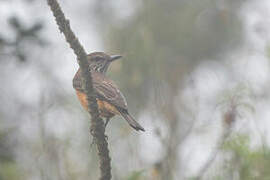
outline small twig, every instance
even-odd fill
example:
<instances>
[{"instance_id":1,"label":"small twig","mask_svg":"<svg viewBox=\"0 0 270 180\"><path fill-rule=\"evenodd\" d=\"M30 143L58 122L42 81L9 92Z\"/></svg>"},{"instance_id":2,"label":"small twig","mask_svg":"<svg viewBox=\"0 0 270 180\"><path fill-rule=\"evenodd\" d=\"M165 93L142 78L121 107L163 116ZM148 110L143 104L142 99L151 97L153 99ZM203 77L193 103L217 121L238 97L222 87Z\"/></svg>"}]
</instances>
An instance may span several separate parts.
<instances>
[{"instance_id":1,"label":"small twig","mask_svg":"<svg viewBox=\"0 0 270 180\"><path fill-rule=\"evenodd\" d=\"M205 174L213 163L221 150L224 144L228 137L231 133L231 129L224 129L224 131L219 141L217 146L214 151L213 151L208 159L204 165L200 170L197 176L196 180L201 180L204 176Z\"/></svg>"},{"instance_id":2,"label":"small twig","mask_svg":"<svg viewBox=\"0 0 270 180\"><path fill-rule=\"evenodd\" d=\"M87 95L87 99L89 103L88 106L88 110L91 115L91 132L97 145L98 150L98 154L100 162L100 180L107 180L111 179L111 169L108 145L105 134L105 130L103 120L99 117L99 113L96 100L96 97L93 89L91 73L88 70L88 65L86 52L80 43L71 29L69 22L65 17L57 0L47 0L48 5L49 5L54 16L59 29L64 35L71 48L72 48L77 57L78 62L81 69L82 80L83 88Z\"/></svg>"},{"instance_id":3,"label":"small twig","mask_svg":"<svg viewBox=\"0 0 270 180\"><path fill-rule=\"evenodd\" d=\"M225 113L223 119L223 132L218 142L216 147L206 162L200 170L196 178L194 179L199 180L201 180L210 167L214 162L216 158L221 150L227 139L230 135L231 134L233 125L236 119L236 113L237 115L236 108L234 105L232 105L230 110Z\"/></svg>"}]
</instances>

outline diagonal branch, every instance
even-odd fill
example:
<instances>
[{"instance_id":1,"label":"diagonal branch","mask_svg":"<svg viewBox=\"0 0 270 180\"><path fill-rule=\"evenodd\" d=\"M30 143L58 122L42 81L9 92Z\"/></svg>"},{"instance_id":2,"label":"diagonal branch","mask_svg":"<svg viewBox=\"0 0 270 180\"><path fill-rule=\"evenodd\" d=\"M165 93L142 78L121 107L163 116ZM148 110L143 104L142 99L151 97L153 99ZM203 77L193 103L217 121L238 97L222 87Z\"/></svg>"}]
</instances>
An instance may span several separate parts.
<instances>
[{"instance_id":1,"label":"diagonal branch","mask_svg":"<svg viewBox=\"0 0 270 180\"><path fill-rule=\"evenodd\" d=\"M105 130L103 120L99 117L99 113L96 100L95 94L93 89L91 73L88 70L88 64L85 50L81 45L79 41L71 29L69 22L65 17L57 0L47 0L48 5L49 5L54 16L59 29L64 35L71 48L72 48L77 57L78 62L81 69L83 85L83 88L87 95L87 99L89 103L88 106L88 110L91 115L91 132L97 145L98 150L98 154L100 162L100 168L101 174L100 180L107 180L111 179L111 169L108 145L105 135Z\"/></svg>"},{"instance_id":2,"label":"diagonal branch","mask_svg":"<svg viewBox=\"0 0 270 180\"><path fill-rule=\"evenodd\" d=\"M223 131L221 136L217 144L217 146L201 169L198 174L196 178L193 179L199 180L203 179L204 176L210 167L214 162L216 158L222 149L227 139L230 135L232 133L232 129L235 121L236 119L236 113L237 115L236 107L233 103L232 106L228 111L223 114Z\"/></svg>"},{"instance_id":3,"label":"diagonal branch","mask_svg":"<svg viewBox=\"0 0 270 180\"><path fill-rule=\"evenodd\" d=\"M226 128L223 133L221 137L218 142L217 146L214 150L210 155L210 156L207 160L206 162L200 170L196 178L193 179L199 180L203 179L204 176L207 172L210 167L214 162L216 159L222 148L225 143L225 142L230 135L231 134L231 130L230 128Z\"/></svg>"}]
</instances>

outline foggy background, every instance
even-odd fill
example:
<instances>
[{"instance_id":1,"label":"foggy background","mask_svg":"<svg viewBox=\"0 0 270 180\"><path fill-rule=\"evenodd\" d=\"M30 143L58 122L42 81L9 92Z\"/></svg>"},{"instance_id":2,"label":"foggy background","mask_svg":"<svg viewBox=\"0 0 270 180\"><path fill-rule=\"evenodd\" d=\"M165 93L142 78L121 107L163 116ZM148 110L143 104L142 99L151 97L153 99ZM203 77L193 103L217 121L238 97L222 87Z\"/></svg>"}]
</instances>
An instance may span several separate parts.
<instances>
[{"instance_id":1,"label":"foggy background","mask_svg":"<svg viewBox=\"0 0 270 180\"><path fill-rule=\"evenodd\" d=\"M270 36L270 0L174 0L163 1L151 0L116 0L112 1L98 0L80 0L74 1L60 0L59 2L75 33L88 53L96 51L103 51L111 55L120 54L125 57L121 60L113 63L108 72L108 76L114 80L126 97L131 113L146 130L143 134L136 132L120 117L113 117L106 129L112 161L112 169L113 179L128 180L202 179L219 180L237 180L270 179L270 119L270 66L269 62L270 52L269 40ZM45 1L31 0L0 0L0 176L0 180L74 180L97 179L99 172L95 146L90 146L92 141L89 131L90 125L89 115L81 107L72 88L72 79L78 68L76 58L58 29L54 19Z\"/></svg>"}]
</instances>

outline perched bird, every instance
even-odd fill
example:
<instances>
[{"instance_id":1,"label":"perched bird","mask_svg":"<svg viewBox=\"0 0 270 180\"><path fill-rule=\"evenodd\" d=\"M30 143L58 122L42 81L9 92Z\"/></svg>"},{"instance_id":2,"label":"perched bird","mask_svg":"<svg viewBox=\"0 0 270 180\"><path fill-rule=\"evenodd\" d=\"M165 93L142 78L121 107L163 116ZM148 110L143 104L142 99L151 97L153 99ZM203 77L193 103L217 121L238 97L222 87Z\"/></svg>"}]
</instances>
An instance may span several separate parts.
<instances>
[{"instance_id":1,"label":"perched bird","mask_svg":"<svg viewBox=\"0 0 270 180\"><path fill-rule=\"evenodd\" d=\"M121 115L129 124L133 128L138 131L145 131L143 127L129 114L128 109L127 103L124 96L120 91L116 84L106 76L106 73L110 64L114 61L123 57L118 55L110 56L102 52L95 52L88 55L87 57L90 73L91 71L93 87L95 91L97 97L96 98L101 118L102 117L106 118L105 128L111 118L116 115ZM81 75L81 71L79 68L73 79L73 86L76 91L77 96L82 106L87 110L88 108L87 96L84 91L82 87Z\"/></svg>"}]
</instances>

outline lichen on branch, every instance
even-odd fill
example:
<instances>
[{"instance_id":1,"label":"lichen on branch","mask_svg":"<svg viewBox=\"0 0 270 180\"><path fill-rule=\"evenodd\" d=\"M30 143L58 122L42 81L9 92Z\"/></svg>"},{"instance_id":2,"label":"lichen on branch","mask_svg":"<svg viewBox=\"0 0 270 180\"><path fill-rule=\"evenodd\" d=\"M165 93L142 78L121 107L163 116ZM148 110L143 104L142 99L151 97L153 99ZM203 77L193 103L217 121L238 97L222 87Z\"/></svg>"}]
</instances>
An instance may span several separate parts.
<instances>
[{"instance_id":1,"label":"lichen on branch","mask_svg":"<svg viewBox=\"0 0 270 180\"><path fill-rule=\"evenodd\" d=\"M89 103L88 106L88 110L91 116L91 132L97 145L99 159L100 165L100 180L111 180L111 168L109 152L108 145L105 134L105 130L103 120L99 116L98 106L97 105L95 93L93 89L91 73L88 70L87 54L77 38L71 29L69 21L66 19L64 14L57 0L46 0L54 16L59 29L64 35L66 40L76 55L81 71L82 80L83 88L87 95L87 99Z\"/></svg>"}]
</instances>

